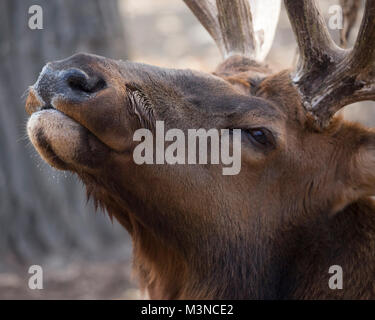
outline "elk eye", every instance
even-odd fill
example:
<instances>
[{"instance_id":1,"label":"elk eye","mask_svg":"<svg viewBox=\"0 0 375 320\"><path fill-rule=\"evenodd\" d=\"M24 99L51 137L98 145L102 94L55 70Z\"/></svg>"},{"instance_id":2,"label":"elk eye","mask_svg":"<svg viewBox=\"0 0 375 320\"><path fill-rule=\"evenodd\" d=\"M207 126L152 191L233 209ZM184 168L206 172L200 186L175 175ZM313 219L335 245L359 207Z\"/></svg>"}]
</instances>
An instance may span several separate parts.
<instances>
[{"instance_id":1,"label":"elk eye","mask_svg":"<svg viewBox=\"0 0 375 320\"><path fill-rule=\"evenodd\" d=\"M248 130L248 134L249 134L252 141L254 141L259 144L267 146L270 142L268 136L268 132L267 132L263 129L255 128L257 129L254 129Z\"/></svg>"}]
</instances>

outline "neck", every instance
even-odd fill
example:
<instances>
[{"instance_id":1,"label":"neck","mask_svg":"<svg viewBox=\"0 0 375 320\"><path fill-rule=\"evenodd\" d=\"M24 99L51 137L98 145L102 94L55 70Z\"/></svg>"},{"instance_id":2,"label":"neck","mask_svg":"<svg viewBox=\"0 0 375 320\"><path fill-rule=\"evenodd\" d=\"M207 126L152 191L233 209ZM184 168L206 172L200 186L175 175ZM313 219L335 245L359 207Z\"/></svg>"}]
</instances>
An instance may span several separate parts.
<instances>
[{"instance_id":1,"label":"neck","mask_svg":"<svg viewBox=\"0 0 375 320\"><path fill-rule=\"evenodd\" d=\"M266 230L263 223L254 224L245 234L236 231L220 236L213 232L209 235L203 233L196 241L185 242L180 239L175 241L170 233L164 237L149 228L136 217L126 211L113 211L112 213L128 230L132 236L134 248L134 266L139 278L141 288L147 291L151 299L273 299L296 298L337 298L343 291L329 289L328 284L329 275L328 270L330 266L338 264L350 273L346 275L356 278L365 283L371 283L373 276L366 268L369 264L374 265L375 261L373 254L375 247L375 209L371 200L362 200L349 206L332 218L327 215L308 223L284 224L273 228L273 232ZM352 270L358 259L363 259L364 265ZM363 252L363 245L374 249ZM349 292L347 298L354 298Z\"/></svg>"},{"instance_id":2,"label":"neck","mask_svg":"<svg viewBox=\"0 0 375 320\"><path fill-rule=\"evenodd\" d=\"M171 238L168 243L144 228L142 224L133 225L132 239L133 237L135 269L139 277L141 288L147 291L151 299L277 299L280 291L281 275L284 269L284 260L280 256L280 252L276 252L271 239L258 239L256 246L238 238L235 243L230 239L212 239L187 250L178 249Z\"/></svg>"}]
</instances>

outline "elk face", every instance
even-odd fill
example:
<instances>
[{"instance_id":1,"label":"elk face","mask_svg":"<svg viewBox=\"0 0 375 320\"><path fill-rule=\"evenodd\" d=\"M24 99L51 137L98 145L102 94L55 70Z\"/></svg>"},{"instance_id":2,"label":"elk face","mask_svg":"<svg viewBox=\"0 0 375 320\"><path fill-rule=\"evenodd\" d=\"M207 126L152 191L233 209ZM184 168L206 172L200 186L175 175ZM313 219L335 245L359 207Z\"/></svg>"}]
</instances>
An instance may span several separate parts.
<instances>
[{"instance_id":1,"label":"elk face","mask_svg":"<svg viewBox=\"0 0 375 320\"><path fill-rule=\"evenodd\" d=\"M280 107L269 100L253 97L240 93L229 83L216 76L187 70L169 70L130 62L114 61L93 55L79 54L65 60L51 63L44 68L36 84L31 88L26 107L31 116L28 122L28 131L31 141L44 159L56 168L75 172L86 182L96 198L107 205L107 198L116 198L122 210L137 211L137 215L143 215L143 223L154 229L157 225L179 235L180 241L185 241L190 232L202 233L200 221L207 220L206 228L222 233L233 211L246 217L251 207L259 209L256 199L266 194L263 181L265 174L278 153L282 153L285 143L286 114ZM134 132L140 128L148 128L155 134L155 121L164 121L165 129L181 129L185 134L190 129L243 129L241 169L239 176L223 176L222 165L170 165L166 164L136 165L133 158L134 148L140 143L133 141ZM241 198L245 191L250 195L245 202ZM209 200L210 206L202 205ZM242 220L235 223L241 226Z\"/></svg>"}]
</instances>

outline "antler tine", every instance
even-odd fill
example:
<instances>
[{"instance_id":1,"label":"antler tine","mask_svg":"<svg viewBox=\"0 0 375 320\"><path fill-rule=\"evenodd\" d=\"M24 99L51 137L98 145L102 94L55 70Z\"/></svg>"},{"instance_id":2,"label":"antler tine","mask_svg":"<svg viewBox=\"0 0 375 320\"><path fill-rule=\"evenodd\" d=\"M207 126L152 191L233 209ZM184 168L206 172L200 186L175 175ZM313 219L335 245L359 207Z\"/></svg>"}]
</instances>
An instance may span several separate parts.
<instances>
[{"instance_id":1,"label":"antler tine","mask_svg":"<svg viewBox=\"0 0 375 320\"><path fill-rule=\"evenodd\" d=\"M208 32L214 40L222 53L224 55L224 48L223 41L219 24L218 19L218 11L214 0L183 0L189 8Z\"/></svg>"},{"instance_id":2,"label":"antler tine","mask_svg":"<svg viewBox=\"0 0 375 320\"><path fill-rule=\"evenodd\" d=\"M352 50L344 50L335 45L329 34L318 8L313 0L284 0L297 39L301 54L299 67L293 79L294 84L298 87L304 107L315 116L318 129L328 126L333 115L344 106L359 101L375 99L375 70L374 66L375 58L375 0L367 0L364 16L356 43Z\"/></svg>"},{"instance_id":3,"label":"antler tine","mask_svg":"<svg viewBox=\"0 0 375 320\"><path fill-rule=\"evenodd\" d=\"M301 78L320 66L327 63L333 62L337 54L338 48L332 39L328 31L323 17L314 0L285 0L284 2L294 33L296 37L300 53L299 61L296 80L297 79Z\"/></svg>"},{"instance_id":4,"label":"antler tine","mask_svg":"<svg viewBox=\"0 0 375 320\"><path fill-rule=\"evenodd\" d=\"M215 41L225 59L232 54L239 54L255 60L255 44L254 33L252 23L252 17L249 2L246 0L216 0L216 4L213 0L183 0L186 4L206 29Z\"/></svg>"},{"instance_id":5,"label":"antler tine","mask_svg":"<svg viewBox=\"0 0 375 320\"><path fill-rule=\"evenodd\" d=\"M251 10L249 2L245 0L235 0L231 1L223 0L216 0L218 12L218 19L223 38L223 43L225 47L225 52L227 56L233 54L240 54L249 57L254 60L256 60L256 49Z\"/></svg>"},{"instance_id":6,"label":"antler tine","mask_svg":"<svg viewBox=\"0 0 375 320\"><path fill-rule=\"evenodd\" d=\"M278 17L280 10L280 0L252 0L251 3L256 13L256 25L253 24L253 9L250 5L250 0L184 0L185 4L188 6L215 41L221 52L224 58L237 54L250 58L252 60L260 62L264 60L271 46L277 25ZM272 10L267 14L264 9Z\"/></svg>"},{"instance_id":7,"label":"antler tine","mask_svg":"<svg viewBox=\"0 0 375 320\"><path fill-rule=\"evenodd\" d=\"M323 92L321 101L317 104L316 109L317 114L321 112L326 121L340 109L349 104L366 100L375 100L375 0L367 0L366 3L364 15L354 48L350 51L339 65L336 71L331 75L332 81L328 80L329 85L329 92ZM329 97L337 97L336 103L328 103L333 99ZM328 102L326 107L323 104Z\"/></svg>"}]
</instances>

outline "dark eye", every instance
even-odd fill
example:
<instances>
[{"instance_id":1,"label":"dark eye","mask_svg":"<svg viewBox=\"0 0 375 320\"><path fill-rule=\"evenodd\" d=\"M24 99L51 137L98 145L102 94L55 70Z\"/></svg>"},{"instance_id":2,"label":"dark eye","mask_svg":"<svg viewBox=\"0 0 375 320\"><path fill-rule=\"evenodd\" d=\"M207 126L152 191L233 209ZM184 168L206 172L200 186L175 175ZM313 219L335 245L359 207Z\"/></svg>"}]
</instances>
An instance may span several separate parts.
<instances>
[{"instance_id":1,"label":"dark eye","mask_svg":"<svg viewBox=\"0 0 375 320\"><path fill-rule=\"evenodd\" d=\"M249 135L251 140L258 144L262 145L267 146L270 144L271 144L270 137L271 134L266 130L261 128L257 128L255 129L251 129L247 130L248 134Z\"/></svg>"}]
</instances>

